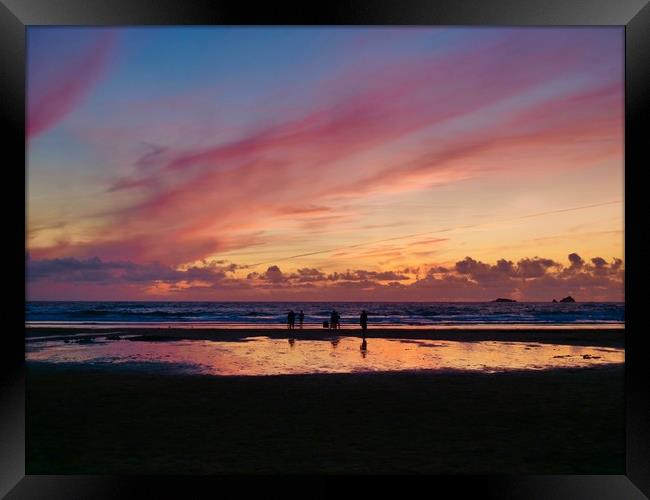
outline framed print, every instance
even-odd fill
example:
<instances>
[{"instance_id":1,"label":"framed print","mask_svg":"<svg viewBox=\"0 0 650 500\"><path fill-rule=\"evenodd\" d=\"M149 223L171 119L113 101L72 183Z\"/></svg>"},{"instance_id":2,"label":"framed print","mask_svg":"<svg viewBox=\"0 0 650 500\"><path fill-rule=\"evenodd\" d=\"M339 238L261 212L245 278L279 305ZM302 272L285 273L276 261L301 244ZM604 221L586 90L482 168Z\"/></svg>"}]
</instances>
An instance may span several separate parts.
<instances>
[{"instance_id":1,"label":"framed print","mask_svg":"<svg viewBox=\"0 0 650 500\"><path fill-rule=\"evenodd\" d=\"M646 241L639 201L645 163L650 8L646 2L446 2L354 2L305 14L272 4L256 10L228 2L83 2L5 1L2 7L3 102L11 170L25 187L6 196L13 282L7 290L2 395L3 493L9 498L114 498L161 491L163 496L186 496L195 485L222 485L228 476L426 475L458 496L508 498L645 498L649 495L647 370L641 307Z\"/></svg>"}]
</instances>

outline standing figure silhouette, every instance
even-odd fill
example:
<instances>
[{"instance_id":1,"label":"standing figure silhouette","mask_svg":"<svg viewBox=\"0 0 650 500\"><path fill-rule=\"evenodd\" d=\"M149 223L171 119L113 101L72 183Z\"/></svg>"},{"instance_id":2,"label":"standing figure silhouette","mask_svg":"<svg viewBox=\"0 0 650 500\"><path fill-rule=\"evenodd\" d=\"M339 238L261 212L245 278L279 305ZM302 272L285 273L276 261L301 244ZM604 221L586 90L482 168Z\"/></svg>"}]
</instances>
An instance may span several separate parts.
<instances>
[{"instance_id":1,"label":"standing figure silhouette","mask_svg":"<svg viewBox=\"0 0 650 500\"><path fill-rule=\"evenodd\" d=\"M335 327L336 329L340 329L341 328L340 319L340 314L336 311L334 312L335 316Z\"/></svg>"},{"instance_id":2,"label":"standing figure silhouette","mask_svg":"<svg viewBox=\"0 0 650 500\"><path fill-rule=\"evenodd\" d=\"M362 310L360 316L360 323L362 330L363 335L365 338L366 330L367 330L368 314L366 310Z\"/></svg>"},{"instance_id":3,"label":"standing figure silhouette","mask_svg":"<svg viewBox=\"0 0 650 500\"><path fill-rule=\"evenodd\" d=\"M303 328L304 316L305 316L303 310L301 309L298 315L299 323L299 325L301 329Z\"/></svg>"},{"instance_id":4,"label":"standing figure silhouette","mask_svg":"<svg viewBox=\"0 0 650 500\"><path fill-rule=\"evenodd\" d=\"M294 329L295 325L295 312L292 310L290 310L287 315L288 327L290 329Z\"/></svg>"}]
</instances>

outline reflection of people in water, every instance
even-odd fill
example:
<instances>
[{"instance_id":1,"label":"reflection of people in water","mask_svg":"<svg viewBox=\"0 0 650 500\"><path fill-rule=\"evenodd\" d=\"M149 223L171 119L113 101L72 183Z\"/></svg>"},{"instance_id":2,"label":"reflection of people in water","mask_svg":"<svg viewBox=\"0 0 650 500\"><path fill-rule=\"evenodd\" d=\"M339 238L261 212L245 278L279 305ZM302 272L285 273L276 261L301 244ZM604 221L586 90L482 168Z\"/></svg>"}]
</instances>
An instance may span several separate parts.
<instances>
[{"instance_id":1,"label":"reflection of people in water","mask_svg":"<svg viewBox=\"0 0 650 500\"><path fill-rule=\"evenodd\" d=\"M333 348L336 348L338 345L340 341L340 337L336 336L337 337L332 337L330 340L331 343Z\"/></svg>"},{"instance_id":2,"label":"reflection of people in water","mask_svg":"<svg viewBox=\"0 0 650 500\"><path fill-rule=\"evenodd\" d=\"M289 345L292 349L293 348L295 343L295 339L294 338L290 338L288 339Z\"/></svg>"},{"instance_id":3,"label":"reflection of people in water","mask_svg":"<svg viewBox=\"0 0 650 500\"><path fill-rule=\"evenodd\" d=\"M367 329L368 315L367 311L366 310L362 310L360 316L360 324L362 328L364 337Z\"/></svg>"},{"instance_id":4,"label":"reflection of people in water","mask_svg":"<svg viewBox=\"0 0 650 500\"><path fill-rule=\"evenodd\" d=\"M295 312L292 310L290 310L287 315L288 327L290 329L294 329L295 325Z\"/></svg>"},{"instance_id":5,"label":"reflection of people in water","mask_svg":"<svg viewBox=\"0 0 650 500\"><path fill-rule=\"evenodd\" d=\"M367 342L365 337L363 337L363 338L360 349L362 357L365 358L367 354Z\"/></svg>"},{"instance_id":6,"label":"reflection of people in water","mask_svg":"<svg viewBox=\"0 0 650 500\"><path fill-rule=\"evenodd\" d=\"M298 315L299 323L299 325L301 329L303 328L304 316L305 316L303 310L301 309Z\"/></svg>"}]
</instances>

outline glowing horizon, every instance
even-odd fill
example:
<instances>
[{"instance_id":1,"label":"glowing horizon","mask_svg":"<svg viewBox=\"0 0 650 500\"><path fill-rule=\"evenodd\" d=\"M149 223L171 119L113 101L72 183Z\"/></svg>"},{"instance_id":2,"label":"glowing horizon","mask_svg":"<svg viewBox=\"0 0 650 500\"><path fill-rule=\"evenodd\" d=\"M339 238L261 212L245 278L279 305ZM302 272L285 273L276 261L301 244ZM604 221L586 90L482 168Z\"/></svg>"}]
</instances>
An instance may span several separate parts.
<instances>
[{"instance_id":1,"label":"glowing horizon","mask_svg":"<svg viewBox=\"0 0 650 500\"><path fill-rule=\"evenodd\" d=\"M581 301L620 301L624 300L623 28L234 28L226 27L74 28L28 27L27 182L27 246L28 298L34 300L251 300L474 301L501 297L544 302L572 295Z\"/></svg>"}]
</instances>

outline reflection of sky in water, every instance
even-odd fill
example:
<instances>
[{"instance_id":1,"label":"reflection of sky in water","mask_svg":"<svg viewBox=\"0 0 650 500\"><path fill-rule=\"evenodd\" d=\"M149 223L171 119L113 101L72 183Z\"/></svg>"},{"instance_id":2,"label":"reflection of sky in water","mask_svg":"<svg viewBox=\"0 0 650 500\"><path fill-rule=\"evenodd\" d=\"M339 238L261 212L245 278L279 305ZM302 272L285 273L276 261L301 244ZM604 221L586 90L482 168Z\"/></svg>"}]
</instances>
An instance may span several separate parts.
<instances>
[{"instance_id":1,"label":"reflection of sky in water","mask_svg":"<svg viewBox=\"0 0 650 500\"><path fill-rule=\"evenodd\" d=\"M32 361L65 362L78 362L98 364L136 364L142 367L168 365L171 371L181 370L214 375L263 375L414 370L464 370L490 372L523 369L539 370L568 367L581 367L624 362L624 349L517 342L469 342L414 340L368 339L364 344L360 338L336 337L329 340L272 339L264 337L256 337L237 342L225 342L205 340L186 340L159 342L119 340L111 341L98 341L82 344L59 341L29 342L27 346L27 359Z\"/></svg>"}]
</instances>

